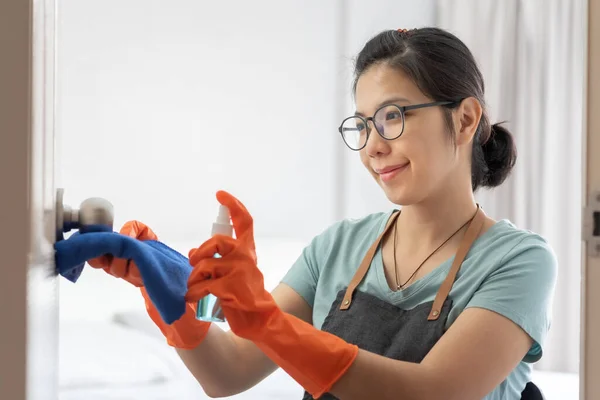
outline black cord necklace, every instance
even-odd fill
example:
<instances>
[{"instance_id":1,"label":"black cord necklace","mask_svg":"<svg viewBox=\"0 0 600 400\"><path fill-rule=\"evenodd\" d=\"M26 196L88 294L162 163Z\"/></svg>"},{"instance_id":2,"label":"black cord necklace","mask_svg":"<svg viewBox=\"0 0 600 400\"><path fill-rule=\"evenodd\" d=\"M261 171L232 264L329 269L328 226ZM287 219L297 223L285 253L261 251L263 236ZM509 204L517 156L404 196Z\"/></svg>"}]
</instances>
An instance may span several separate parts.
<instances>
[{"instance_id":1,"label":"black cord necklace","mask_svg":"<svg viewBox=\"0 0 600 400\"><path fill-rule=\"evenodd\" d=\"M398 219L394 226L394 248L393 252L394 266L395 278L397 290L403 289L411 280L428 260L438 251L450 240L467 225L472 221L476 214L472 217L450 236L431 253L425 258L417 268L403 284L399 284L398 276L396 255L397 241L397 231Z\"/></svg>"}]
</instances>

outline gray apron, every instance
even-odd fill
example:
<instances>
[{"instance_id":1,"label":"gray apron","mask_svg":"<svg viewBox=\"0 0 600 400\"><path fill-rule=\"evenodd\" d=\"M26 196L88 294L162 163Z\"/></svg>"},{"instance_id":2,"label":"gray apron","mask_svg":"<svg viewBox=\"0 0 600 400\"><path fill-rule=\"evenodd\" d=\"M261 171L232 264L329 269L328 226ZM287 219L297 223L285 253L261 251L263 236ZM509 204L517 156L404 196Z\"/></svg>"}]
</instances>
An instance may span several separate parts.
<instances>
[{"instance_id":1,"label":"gray apron","mask_svg":"<svg viewBox=\"0 0 600 400\"><path fill-rule=\"evenodd\" d=\"M453 302L448 296L458 272L469 250L481 231L486 217L480 207L470 223L458 249L447 276L441 285L433 301L423 303L410 310L401 309L370 294L356 290L366 274L383 238L394 224L400 212L396 211L390 218L384 230L369 249L349 285L345 288L339 291L323 324L321 330L331 333L364 350L387 357L408 362L420 363L445 332L445 325ZM520 398L531 400L544 400L534 384L529 383L526 392L533 389L534 395ZM339 400L334 396L326 392L319 400ZM311 400L314 398L306 391L302 400Z\"/></svg>"}]
</instances>

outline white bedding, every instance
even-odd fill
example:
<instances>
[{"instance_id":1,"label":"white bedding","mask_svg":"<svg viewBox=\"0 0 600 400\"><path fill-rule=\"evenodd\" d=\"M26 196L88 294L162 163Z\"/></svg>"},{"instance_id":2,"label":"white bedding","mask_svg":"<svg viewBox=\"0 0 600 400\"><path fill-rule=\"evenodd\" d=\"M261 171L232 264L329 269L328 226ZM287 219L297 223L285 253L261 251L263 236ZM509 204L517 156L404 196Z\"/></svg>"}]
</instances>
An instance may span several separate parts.
<instances>
[{"instance_id":1,"label":"white bedding","mask_svg":"<svg viewBox=\"0 0 600 400\"><path fill-rule=\"evenodd\" d=\"M183 364L173 349L166 344L162 335L147 316L138 290L125 282L109 276L103 272L87 268L76 285L63 279L59 280L60 290L59 400L202 400L208 398ZM260 267L265 275L265 286L270 290L276 285L301 252L305 243L264 239L256 241ZM280 369L248 392L229 398L240 400L302 399L303 390ZM547 400L578 400L578 375L535 371L533 380L542 390ZM173 247L184 254L195 244L183 243Z\"/></svg>"},{"instance_id":2,"label":"white bedding","mask_svg":"<svg viewBox=\"0 0 600 400\"><path fill-rule=\"evenodd\" d=\"M127 399L154 400L202 400L208 398L183 364L173 349L168 346L163 339L116 323L87 321L75 322L61 323L59 355L59 400L123 400ZM302 390L294 381L280 370L251 390L230 398L244 400L301 398Z\"/></svg>"}]
</instances>

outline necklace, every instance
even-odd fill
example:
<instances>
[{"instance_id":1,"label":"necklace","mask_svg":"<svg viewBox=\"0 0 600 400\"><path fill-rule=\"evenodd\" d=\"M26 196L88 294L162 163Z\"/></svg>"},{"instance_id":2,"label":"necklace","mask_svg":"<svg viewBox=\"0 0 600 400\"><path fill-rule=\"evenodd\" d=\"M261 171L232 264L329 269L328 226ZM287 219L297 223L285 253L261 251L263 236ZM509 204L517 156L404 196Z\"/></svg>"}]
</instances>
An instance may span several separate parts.
<instances>
[{"instance_id":1,"label":"necklace","mask_svg":"<svg viewBox=\"0 0 600 400\"><path fill-rule=\"evenodd\" d=\"M394 235L393 239L394 243L393 257L394 261L394 266L395 278L397 290L403 289L411 280L417 273L425 263L451 239L467 225L472 221L476 214L466 222L450 236L431 253L425 258L407 280L402 284L399 283L398 276L396 256L397 240L397 220L394 226Z\"/></svg>"}]
</instances>

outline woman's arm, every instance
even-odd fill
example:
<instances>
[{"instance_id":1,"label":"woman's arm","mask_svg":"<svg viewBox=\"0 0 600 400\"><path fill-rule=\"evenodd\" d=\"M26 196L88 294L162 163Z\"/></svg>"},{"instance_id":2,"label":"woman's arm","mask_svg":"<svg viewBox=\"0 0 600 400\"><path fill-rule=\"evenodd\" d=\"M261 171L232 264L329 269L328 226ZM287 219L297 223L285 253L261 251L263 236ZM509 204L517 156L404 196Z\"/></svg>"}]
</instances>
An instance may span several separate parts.
<instances>
[{"instance_id":1,"label":"woman's arm","mask_svg":"<svg viewBox=\"0 0 600 400\"><path fill-rule=\"evenodd\" d=\"M178 354L187 367L210 397L225 397L240 393L254 386L276 370L277 366L252 342L238 337L230 331L226 332L213 323L206 337L198 347L192 350L177 349ZM272 293L274 300L283 311L293 315L307 322L312 324L312 309L305 300L287 285L278 285Z\"/></svg>"},{"instance_id":2,"label":"woman's arm","mask_svg":"<svg viewBox=\"0 0 600 400\"><path fill-rule=\"evenodd\" d=\"M420 364L411 363L394 360L361 350L354 363L337 383L332 387L331 393L343 400L363 399L369 398L403 400L422 399L466 400L473 399L481 399L503 381L525 356L533 342L527 333L509 319L489 310L478 308L469 308L462 313Z\"/></svg>"}]
</instances>

